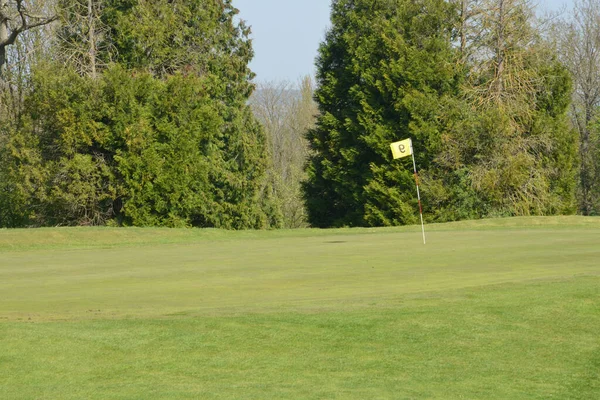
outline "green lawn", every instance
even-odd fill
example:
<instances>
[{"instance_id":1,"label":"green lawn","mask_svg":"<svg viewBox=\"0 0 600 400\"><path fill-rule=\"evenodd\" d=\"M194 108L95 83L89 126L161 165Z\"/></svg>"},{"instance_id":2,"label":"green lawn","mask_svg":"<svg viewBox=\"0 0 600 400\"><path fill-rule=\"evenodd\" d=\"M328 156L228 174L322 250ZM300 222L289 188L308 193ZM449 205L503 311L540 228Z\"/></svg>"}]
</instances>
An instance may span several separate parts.
<instances>
[{"instance_id":1,"label":"green lawn","mask_svg":"<svg viewBox=\"0 0 600 400\"><path fill-rule=\"evenodd\" d=\"M428 245L421 243L420 227L362 229L230 232L215 230L76 228L25 230L0 230L0 399L550 399L600 399L600 218L557 217L549 218L517 218L428 225Z\"/></svg>"}]
</instances>

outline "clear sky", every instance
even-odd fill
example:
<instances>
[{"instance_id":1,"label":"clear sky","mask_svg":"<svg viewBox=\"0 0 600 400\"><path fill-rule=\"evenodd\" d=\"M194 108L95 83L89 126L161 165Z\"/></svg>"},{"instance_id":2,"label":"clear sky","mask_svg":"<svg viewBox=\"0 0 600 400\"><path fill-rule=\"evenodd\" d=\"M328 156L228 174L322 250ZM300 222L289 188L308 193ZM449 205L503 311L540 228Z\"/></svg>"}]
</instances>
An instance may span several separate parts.
<instances>
[{"instance_id":1,"label":"clear sky","mask_svg":"<svg viewBox=\"0 0 600 400\"><path fill-rule=\"evenodd\" d=\"M240 17L248 23L252 28L253 47L255 51L255 57L249 66L257 74L256 81L274 81L285 80L296 83L303 75L314 74L314 62L320 42L324 39L324 35L329 25L330 0L233 0L233 5L240 10ZM570 6L574 0L538 0L539 9L556 10L563 6Z\"/></svg>"}]
</instances>

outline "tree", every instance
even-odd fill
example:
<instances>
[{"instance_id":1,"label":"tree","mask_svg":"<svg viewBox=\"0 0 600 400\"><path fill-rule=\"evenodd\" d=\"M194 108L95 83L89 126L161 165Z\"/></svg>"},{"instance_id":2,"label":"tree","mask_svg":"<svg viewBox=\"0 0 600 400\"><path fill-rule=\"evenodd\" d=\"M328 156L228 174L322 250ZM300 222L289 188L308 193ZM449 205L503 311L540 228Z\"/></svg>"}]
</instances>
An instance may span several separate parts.
<instances>
[{"instance_id":1,"label":"tree","mask_svg":"<svg viewBox=\"0 0 600 400\"><path fill-rule=\"evenodd\" d=\"M108 132L98 120L103 110L102 91L91 80L81 77L70 69L50 63L46 65L37 65L31 78L31 89L24 100L23 110L18 119L18 128L11 136L7 145L10 156L10 179L13 183L13 191L21 200L10 207L21 211L22 223L29 226L66 225L97 225L105 223L115 216L110 209L113 202L114 186L110 164L112 158L102 145Z\"/></svg>"},{"instance_id":2,"label":"tree","mask_svg":"<svg viewBox=\"0 0 600 400\"><path fill-rule=\"evenodd\" d=\"M114 46L109 35L110 30L103 20L106 4L106 0L59 0L59 12L60 27L57 34L58 48L58 58L73 66L80 75L86 75L95 79L102 68L106 67L113 58Z\"/></svg>"},{"instance_id":3,"label":"tree","mask_svg":"<svg viewBox=\"0 0 600 400\"><path fill-rule=\"evenodd\" d=\"M456 95L461 77L457 61L458 53L451 45L457 16L452 5L442 0L394 1L360 0L335 0L332 6L332 26L319 50L316 98L320 112L316 127L309 131L308 137L312 152L308 167L308 180L304 187L310 224L317 227L403 224L417 221L418 216L411 165L391 162L389 143L411 136L417 150L417 161L420 167L428 168L434 155L439 151L441 133L436 123L443 97Z\"/></svg>"},{"instance_id":4,"label":"tree","mask_svg":"<svg viewBox=\"0 0 600 400\"><path fill-rule=\"evenodd\" d=\"M579 210L583 215L600 214L600 159L598 155L600 151L600 130L598 130L598 121L600 102L600 4L594 0L577 0L574 6L572 18L561 22L557 25L558 47L561 61L565 64L571 73L574 84L573 101L571 109L571 117L575 128L579 135L579 155L580 159L579 174Z\"/></svg>"},{"instance_id":5,"label":"tree","mask_svg":"<svg viewBox=\"0 0 600 400\"><path fill-rule=\"evenodd\" d=\"M32 67L36 62L48 56L47 49L48 25L54 20L53 16L47 17L41 16L45 13L51 15L50 7L44 1L18 1L0 0L0 134L5 141L9 132L15 129L15 125L23 106L23 100L29 88L29 79Z\"/></svg>"},{"instance_id":6,"label":"tree","mask_svg":"<svg viewBox=\"0 0 600 400\"><path fill-rule=\"evenodd\" d=\"M483 0L451 0L456 6L459 11L458 35L460 40L460 52L465 63L473 55L469 53L470 49L469 45L472 41L477 39L479 35L479 30L473 21L481 14L482 10L481 4Z\"/></svg>"},{"instance_id":7,"label":"tree","mask_svg":"<svg viewBox=\"0 0 600 400\"><path fill-rule=\"evenodd\" d=\"M220 210L215 210L215 215L221 215L220 220L198 221L198 225L206 224L227 227L264 227L275 223L267 210L271 209L269 202L259 197L266 167L266 141L264 133L253 116L247 102L254 87L251 81L253 74L247 66L253 55L248 28L243 22L235 19L238 12L232 5L230 0L221 0L208 2L199 0L177 0L169 2L158 2L142 0L125 2L112 0L107 0L103 20L110 28L110 36L117 55L115 61L127 69L148 73L159 80L177 73L201 78L203 87L219 117L219 124L210 128L214 130L209 146L218 153L210 175L212 194Z\"/></svg>"}]
</instances>

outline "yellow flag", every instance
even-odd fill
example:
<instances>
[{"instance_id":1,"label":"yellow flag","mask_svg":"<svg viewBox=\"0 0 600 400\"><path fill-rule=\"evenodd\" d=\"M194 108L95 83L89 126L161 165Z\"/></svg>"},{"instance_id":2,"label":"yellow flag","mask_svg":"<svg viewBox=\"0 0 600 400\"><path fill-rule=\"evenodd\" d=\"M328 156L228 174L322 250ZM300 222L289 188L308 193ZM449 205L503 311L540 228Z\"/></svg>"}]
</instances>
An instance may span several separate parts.
<instances>
[{"instance_id":1,"label":"yellow flag","mask_svg":"<svg viewBox=\"0 0 600 400\"><path fill-rule=\"evenodd\" d=\"M395 142L390 145L393 155L394 160L395 159L401 158L412 155L412 143L410 138L397 142Z\"/></svg>"}]
</instances>

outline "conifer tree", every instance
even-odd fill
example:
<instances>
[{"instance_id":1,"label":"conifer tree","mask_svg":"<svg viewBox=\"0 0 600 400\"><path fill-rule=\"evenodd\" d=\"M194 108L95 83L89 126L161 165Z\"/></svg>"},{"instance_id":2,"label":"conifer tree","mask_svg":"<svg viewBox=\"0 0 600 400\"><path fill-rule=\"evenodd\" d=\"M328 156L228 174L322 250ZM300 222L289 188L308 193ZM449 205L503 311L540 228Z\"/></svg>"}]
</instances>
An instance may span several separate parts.
<instances>
[{"instance_id":1,"label":"conifer tree","mask_svg":"<svg viewBox=\"0 0 600 400\"><path fill-rule=\"evenodd\" d=\"M313 153L308 166L308 181L304 187L310 223L317 227L403 224L415 222L418 217L411 164L391 161L390 142L411 136L416 149L417 162L421 168L428 168L440 145L440 132L436 124L441 98L457 93L460 76L456 60L459 52L452 47L452 36L457 14L451 4L442 0L334 0L332 7L332 26L319 50L316 99L320 110L316 128L310 131L308 137Z\"/></svg>"}]
</instances>

